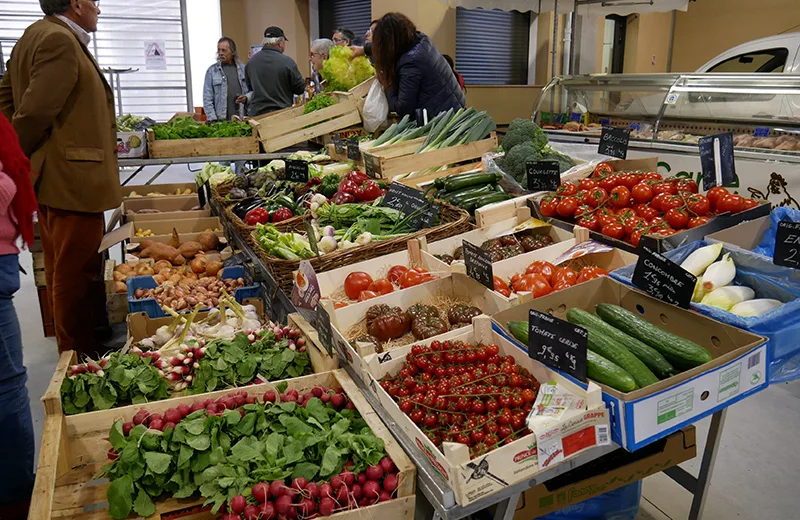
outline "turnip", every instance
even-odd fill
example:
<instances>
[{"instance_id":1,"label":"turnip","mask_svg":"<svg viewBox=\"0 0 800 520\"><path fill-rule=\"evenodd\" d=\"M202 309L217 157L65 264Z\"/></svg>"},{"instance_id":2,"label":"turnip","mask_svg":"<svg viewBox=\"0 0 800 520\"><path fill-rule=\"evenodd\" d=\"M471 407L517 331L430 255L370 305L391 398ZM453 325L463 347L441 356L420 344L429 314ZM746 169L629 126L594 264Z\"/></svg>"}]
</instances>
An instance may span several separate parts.
<instances>
[{"instance_id":1,"label":"turnip","mask_svg":"<svg viewBox=\"0 0 800 520\"><path fill-rule=\"evenodd\" d=\"M386 475L383 481L383 489L391 493L397 489L398 485L398 479L396 474L391 473Z\"/></svg>"},{"instance_id":2,"label":"turnip","mask_svg":"<svg viewBox=\"0 0 800 520\"><path fill-rule=\"evenodd\" d=\"M385 473L391 473L395 471L395 467L393 461L387 456L381 459L379 463Z\"/></svg>"},{"instance_id":3,"label":"turnip","mask_svg":"<svg viewBox=\"0 0 800 520\"><path fill-rule=\"evenodd\" d=\"M304 498L299 501L297 505L298 511L300 515L304 517L312 514L317 510L316 503L313 499L309 498Z\"/></svg>"},{"instance_id":4,"label":"turnip","mask_svg":"<svg viewBox=\"0 0 800 520\"><path fill-rule=\"evenodd\" d=\"M344 406L345 402L345 398L344 395L340 394L334 394L331 398L331 403L336 409L340 409Z\"/></svg>"},{"instance_id":5,"label":"turnip","mask_svg":"<svg viewBox=\"0 0 800 520\"><path fill-rule=\"evenodd\" d=\"M318 510L320 515L325 516L329 516L333 514L336 505L333 499L328 497L324 497L320 500Z\"/></svg>"},{"instance_id":6,"label":"turnip","mask_svg":"<svg viewBox=\"0 0 800 520\"><path fill-rule=\"evenodd\" d=\"M385 502L391 500L391 493L385 490L381 490L379 493L379 502Z\"/></svg>"},{"instance_id":7,"label":"turnip","mask_svg":"<svg viewBox=\"0 0 800 520\"><path fill-rule=\"evenodd\" d=\"M380 487L379 483L373 480L368 480L362 487L362 491L364 498L370 501L370 503L375 503L379 499Z\"/></svg>"},{"instance_id":8,"label":"turnip","mask_svg":"<svg viewBox=\"0 0 800 520\"><path fill-rule=\"evenodd\" d=\"M274 504L268 501L263 503L259 507L259 512L261 516L261 520L271 520L275 517L276 513Z\"/></svg>"},{"instance_id":9,"label":"turnip","mask_svg":"<svg viewBox=\"0 0 800 520\"><path fill-rule=\"evenodd\" d=\"M133 424L135 425L139 425L144 423L148 416L149 415L147 411L143 409L141 409L134 415L133 420Z\"/></svg>"},{"instance_id":10,"label":"turnip","mask_svg":"<svg viewBox=\"0 0 800 520\"><path fill-rule=\"evenodd\" d=\"M343 470L340 475L343 480L345 485L348 487L352 486L354 482L355 478L355 476L351 471L347 470Z\"/></svg>"},{"instance_id":11,"label":"turnip","mask_svg":"<svg viewBox=\"0 0 800 520\"><path fill-rule=\"evenodd\" d=\"M149 423L149 428L155 430L162 431L164 423L162 419L158 419L154 420L152 418Z\"/></svg>"},{"instance_id":12,"label":"turnip","mask_svg":"<svg viewBox=\"0 0 800 520\"><path fill-rule=\"evenodd\" d=\"M131 421L127 422L124 422L122 426L123 435L127 436L130 432L134 425L135 424Z\"/></svg>"},{"instance_id":13,"label":"turnip","mask_svg":"<svg viewBox=\"0 0 800 520\"><path fill-rule=\"evenodd\" d=\"M356 501L360 500L363 496L362 490L362 486L358 484L353 484L351 491L351 493L353 497Z\"/></svg>"},{"instance_id":14,"label":"turnip","mask_svg":"<svg viewBox=\"0 0 800 520\"><path fill-rule=\"evenodd\" d=\"M290 510L291 506L291 499L288 495L279 496L275 503L275 509L278 514L286 514Z\"/></svg>"},{"instance_id":15,"label":"turnip","mask_svg":"<svg viewBox=\"0 0 800 520\"><path fill-rule=\"evenodd\" d=\"M238 513L242 513L247 505L246 497L240 494L233 497L229 502L230 508L233 512Z\"/></svg>"},{"instance_id":16,"label":"turnip","mask_svg":"<svg viewBox=\"0 0 800 520\"><path fill-rule=\"evenodd\" d=\"M308 482L305 478L301 477L297 477L299 478L295 478L292 482L291 487L299 491L303 490L306 486Z\"/></svg>"},{"instance_id":17,"label":"turnip","mask_svg":"<svg viewBox=\"0 0 800 520\"><path fill-rule=\"evenodd\" d=\"M283 482L279 480L271 482L269 492L270 492L270 496L278 498L283 496L287 488Z\"/></svg>"},{"instance_id":18,"label":"turnip","mask_svg":"<svg viewBox=\"0 0 800 520\"><path fill-rule=\"evenodd\" d=\"M373 466L369 466L366 470L366 475L367 479L373 481L377 481L382 478L384 473L383 468L379 465L375 465Z\"/></svg>"},{"instance_id":19,"label":"turnip","mask_svg":"<svg viewBox=\"0 0 800 520\"><path fill-rule=\"evenodd\" d=\"M333 490L332 486L328 483L323 483L319 485L319 491L320 497L324 498L327 497L332 497L333 495Z\"/></svg>"},{"instance_id":20,"label":"turnip","mask_svg":"<svg viewBox=\"0 0 800 520\"><path fill-rule=\"evenodd\" d=\"M259 515L259 509L257 506L250 504L245 507L242 515L245 520L257 520Z\"/></svg>"},{"instance_id":21,"label":"turnip","mask_svg":"<svg viewBox=\"0 0 800 520\"><path fill-rule=\"evenodd\" d=\"M308 482L305 486L305 490L309 497L316 500L320 497L320 492L319 487L316 483L312 482Z\"/></svg>"},{"instance_id":22,"label":"turnip","mask_svg":"<svg viewBox=\"0 0 800 520\"><path fill-rule=\"evenodd\" d=\"M264 482L260 482L253 486L251 492L254 499L258 502L263 504L268 500L269 496L270 489L268 484Z\"/></svg>"}]
</instances>

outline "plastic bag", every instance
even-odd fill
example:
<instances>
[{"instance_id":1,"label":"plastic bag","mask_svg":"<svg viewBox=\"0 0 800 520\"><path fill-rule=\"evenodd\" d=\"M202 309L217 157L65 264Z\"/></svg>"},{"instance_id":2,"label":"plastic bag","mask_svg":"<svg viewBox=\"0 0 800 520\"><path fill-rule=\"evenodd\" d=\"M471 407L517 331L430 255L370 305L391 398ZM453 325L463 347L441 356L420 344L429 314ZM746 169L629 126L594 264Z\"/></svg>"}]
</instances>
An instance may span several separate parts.
<instances>
[{"instance_id":1,"label":"plastic bag","mask_svg":"<svg viewBox=\"0 0 800 520\"><path fill-rule=\"evenodd\" d=\"M543 516L534 520L634 520L638 512L642 487L642 480L633 483Z\"/></svg>"},{"instance_id":2,"label":"plastic bag","mask_svg":"<svg viewBox=\"0 0 800 520\"><path fill-rule=\"evenodd\" d=\"M378 81L373 81L365 101L362 116L363 126L366 131L371 133L375 131L383 124L387 121L389 108L387 99L381 85Z\"/></svg>"},{"instance_id":3,"label":"plastic bag","mask_svg":"<svg viewBox=\"0 0 800 520\"><path fill-rule=\"evenodd\" d=\"M770 214L770 228L766 231L760 244L754 250L755 253L763 255L772 258L774 255L775 242L778 223L783 220L794 222L800 222L800 211L785 207L775 207Z\"/></svg>"}]
</instances>

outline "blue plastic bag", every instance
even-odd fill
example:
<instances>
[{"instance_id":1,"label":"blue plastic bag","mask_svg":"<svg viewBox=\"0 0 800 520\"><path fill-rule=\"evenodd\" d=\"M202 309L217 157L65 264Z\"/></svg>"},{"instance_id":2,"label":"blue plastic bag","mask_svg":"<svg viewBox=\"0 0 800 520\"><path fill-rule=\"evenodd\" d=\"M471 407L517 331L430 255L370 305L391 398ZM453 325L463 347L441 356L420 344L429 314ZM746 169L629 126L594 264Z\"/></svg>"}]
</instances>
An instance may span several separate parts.
<instances>
[{"instance_id":1,"label":"blue plastic bag","mask_svg":"<svg viewBox=\"0 0 800 520\"><path fill-rule=\"evenodd\" d=\"M642 480L633 483L546 515L534 520L634 520L638 512L642 487Z\"/></svg>"},{"instance_id":2,"label":"blue plastic bag","mask_svg":"<svg viewBox=\"0 0 800 520\"><path fill-rule=\"evenodd\" d=\"M741 317L715 307L692 303L692 309L716 320L768 338L769 342L767 347L769 370L769 382L774 383L792 380L800 377L800 343L796 339L800 333L800 270L774 265L769 258L732 246L724 245L720 257L728 252L736 265L736 275L733 284L749 286L754 290L757 298L770 298L782 301L784 305L759 317ZM704 241L697 241L662 254L680 265L693 251L709 244ZM611 277L628 285L632 285L632 276L635 268L635 264L612 271Z\"/></svg>"},{"instance_id":3,"label":"blue plastic bag","mask_svg":"<svg viewBox=\"0 0 800 520\"><path fill-rule=\"evenodd\" d=\"M768 257L773 259L775 244L776 234L778 223L783 220L794 222L800 222L800 211L785 207L777 207L772 210L770 216L771 226L765 233L761 243L754 250L754 252Z\"/></svg>"}]
</instances>

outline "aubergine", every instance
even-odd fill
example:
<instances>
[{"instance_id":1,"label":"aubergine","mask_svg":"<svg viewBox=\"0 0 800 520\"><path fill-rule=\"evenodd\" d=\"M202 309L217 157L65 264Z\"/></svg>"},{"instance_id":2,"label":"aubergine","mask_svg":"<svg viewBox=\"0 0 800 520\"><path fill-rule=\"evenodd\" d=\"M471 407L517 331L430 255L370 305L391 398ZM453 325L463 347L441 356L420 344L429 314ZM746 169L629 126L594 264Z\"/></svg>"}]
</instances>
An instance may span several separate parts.
<instances>
[{"instance_id":1,"label":"aubergine","mask_svg":"<svg viewBox=\"0 0 800 520\"><path fill-rule=\"evenodd\" d=\"M238 217L243 220L248 212L253 209L264 205L265 201L262 197L255 197L254 198L245 200L234 205L232 210L234 214Z\"/></svg>"}]
</instances>

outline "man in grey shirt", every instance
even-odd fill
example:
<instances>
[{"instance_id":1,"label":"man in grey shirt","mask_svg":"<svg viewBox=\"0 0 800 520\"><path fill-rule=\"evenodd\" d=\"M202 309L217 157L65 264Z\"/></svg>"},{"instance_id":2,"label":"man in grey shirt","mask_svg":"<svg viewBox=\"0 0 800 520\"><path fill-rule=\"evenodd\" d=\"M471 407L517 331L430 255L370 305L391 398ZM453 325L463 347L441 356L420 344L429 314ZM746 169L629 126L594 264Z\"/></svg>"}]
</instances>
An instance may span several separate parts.
<instances>
[{"instance_id":1,"label":"man in grey shirt","mask_svg":"<svg viewBox=\"0 0 800 520\"><path fill-rule=\"evenodd\" d=\"M281 28L272 26L267 28L264 33L264 45L261 51L252 56L245 68L245 78L252 91L249 95L249 116L256 116L292 106L293 96L303 94L305 86L305 81L294 60L284 54L287 39Z\"/></svg>"}]
</instances>

